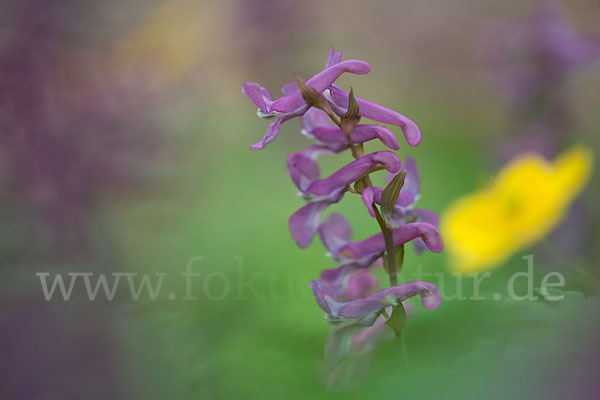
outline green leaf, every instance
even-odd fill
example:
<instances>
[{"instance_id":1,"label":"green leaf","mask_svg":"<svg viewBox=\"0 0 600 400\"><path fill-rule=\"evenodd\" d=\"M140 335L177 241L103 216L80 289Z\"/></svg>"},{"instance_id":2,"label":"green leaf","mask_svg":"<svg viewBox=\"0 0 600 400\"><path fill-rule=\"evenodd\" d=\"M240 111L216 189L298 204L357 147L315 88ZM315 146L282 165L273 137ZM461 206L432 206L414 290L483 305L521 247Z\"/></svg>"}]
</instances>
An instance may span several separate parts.
<instances>
[{"instance_id":1,"label":"green leaf","mask_svg":"<svg viewBox=\"0 0 600 400\"><path fill-rule=\"evenodd\" d=\"M386 187L382 193L381 204L381 210L383 216L388 222L392 214L393 209L397 201L406 176L407 172L406 170L401 170L392 180Z\"/></svg>"}]
</instances>

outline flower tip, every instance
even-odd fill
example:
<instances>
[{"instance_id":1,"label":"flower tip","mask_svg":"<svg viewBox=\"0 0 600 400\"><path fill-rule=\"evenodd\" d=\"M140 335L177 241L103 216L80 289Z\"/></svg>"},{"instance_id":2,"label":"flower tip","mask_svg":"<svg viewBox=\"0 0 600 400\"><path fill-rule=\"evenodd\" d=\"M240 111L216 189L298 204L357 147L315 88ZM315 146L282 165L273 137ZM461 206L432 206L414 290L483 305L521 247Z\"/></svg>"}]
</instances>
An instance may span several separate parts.
<instances>
[{"instance_id":1,"label":"flower tip","mask_svg":"<svg viewBox=\"0 0 600 400\"><path fill-rule=\"evenodd\" d=\"M437 309L441 304L442 299L441 298L441 294L438 288L434 285L430 283L426 282L422 282L427 287L421 292L420 297L424 308L431 311Z\"/></svg>"},{"instance_id":2,"label":"flower tip","mask_svg":"<svg viewBox=\"0 0 600 400\"><path fill-rule=\"evenodd\" d=\"M353 59L351 60L347 60L340 63L341 64L346 64L346 66L345 70L348 72L355 74L366 74L370 72L371 68L370 64L364 61L360 60Z\"/></svg>"},{"instance_id":3,"label":"flower tip","mask_svg":"<svg viewBox=\"0 0 600 400\"><path fill-rule=\"evenodd\" d=\"M255 144L251 146L250 145L250 150L254 151L259 150L265 149L264 148L265 146L266 145L261 142L259 142Z\"/></svg>"},{"instance_id":4,"label":"flower tip","mask_svg":"<svg viewBox=\"0 0 600 400\"><path fill-rule=\"evenodd\" d=\"M425 244L431 252L440 253L444 248L444 241L442 236L438 228L431 224L422 221L422 228L421 228L424 232L422 238Z\"/></svg>"},{"instance_id":5,"label":"flower tip","mask_svg":"<svg viewBox=\"0 0 600 400\"><path fill-rule=\"evenodd\" d=\"M416 124L411 120L407 119L405 126L402 127L402 130L408 143L412 147L416 147L421 143L422 137L420 130Z\"/></svg>"}]
</instances>

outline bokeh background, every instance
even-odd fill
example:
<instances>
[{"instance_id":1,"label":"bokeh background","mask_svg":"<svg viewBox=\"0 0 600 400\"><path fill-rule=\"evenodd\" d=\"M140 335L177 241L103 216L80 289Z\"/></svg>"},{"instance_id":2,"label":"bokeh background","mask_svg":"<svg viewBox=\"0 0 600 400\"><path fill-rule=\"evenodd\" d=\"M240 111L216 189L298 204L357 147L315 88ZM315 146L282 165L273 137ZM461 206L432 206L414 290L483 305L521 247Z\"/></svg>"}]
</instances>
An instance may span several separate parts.
<instances>
[{"instance_id":1,"label":"bokeh background","mask_svg":"<svg viewBox=\"0 0 600 400\"><path fill-rule=\"evenodd\" d=\"M437 311L426 312L416 302L406 333L410 364L407 368L398 363L397 343L385 340L348 372L350 378L331 385L323 369L323 347L330 330L307 285L322 269L334 267L318 240L306 251L296 247L288 232L287 217L303 204L285 170L287 154L307 146L296 120L284 126L278 139L264 150L253 152L247 148L263 135L267 123L255 117L255 108L240 91L243 81L258 81L274 92L296 72L306 78L322 69L331 44L345 56L369 61L373 69L367 77L343 76L339 85L409 116L420 126L424 139L417 149L402 144L399 155L416 157L422 176L421 206L442 212L454 199L483 185L498 168L504 153L496 151L515 132L508 108L481 55L495 50L484 34L499 21L523 20L535 10L534 1L307 1L227 0L223 1L161 0L129 1L23 0L0 3L0 308L0 397L8 399L94 399L391 398L435 395L444 398L561 398L576 393L592 399L598 386L598 302L584 279L537 248L516 255L480 287L483 294L503 290L510 275L525 269L524 254L539 253L535 279L552 270L567 275L566 298L557 304L533 302L447 300ZM73 272L114 273L167 274L155 300L144 294L134 302L123 283L112 302L102 297L90 302L82 285L76 284L71 299L44 300L37 272L52 274ZM597 61L577 70L570 78L572 121L566 138L598 150L600 83ZM600 3L592 0L568 0L559 4L576 29L599 35ZM420 264L425 271L444 273L447 295L456 293L456 278L448 274L445 254L410 254L403 273L410 275ZM596 274L600 236L592 223L580 240L588 250L576 250L577 262ZM336 209L345 212L362 237L377 231L358 199L350 199ZM595 173L576 206L591 211L583 220L597 221L598 177ZM199 277L194 279L194 300L183 300L187 290L182 275L191 259ZM344 155L326 161L324 169L332 172ZM464 294L469 297L472 286L464 284Z\"/></svg>"}]
</instances>

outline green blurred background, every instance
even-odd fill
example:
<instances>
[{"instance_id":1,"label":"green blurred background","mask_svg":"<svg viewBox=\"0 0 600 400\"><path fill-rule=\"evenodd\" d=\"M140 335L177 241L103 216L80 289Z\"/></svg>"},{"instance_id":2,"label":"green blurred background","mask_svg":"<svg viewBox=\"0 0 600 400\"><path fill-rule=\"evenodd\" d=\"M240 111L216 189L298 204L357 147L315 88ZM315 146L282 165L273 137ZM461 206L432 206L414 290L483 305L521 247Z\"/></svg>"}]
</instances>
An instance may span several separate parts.
<instances>
[{"instance_id":1,"label":"green blurred background","mask_svg":"<svg viewBox=\"0 0 600 400\"><path fill-rule=\"evenodd\" d=\"M0 105L4 134L27 131L26 119L37 120L36 133L43 136L47 124L59 124L57 141L40 145L39 154L3 146L0 241L2 269L1 304L3 398L234 399L375 398L435 396L442 398L561 398L596 384L598 357L596 301L575 278L567 280L566 299L560 303L500 301L444 301L439 309L427 312L415 301L406 336L410 364L401 366L396 342L384 339L366 359L360 359L350 379L329 387L323 366L323 347L330 330L307 285L322 269L335 267L318 239L306 251L297 248L288 232L287 219L302 203L285 169L287 155L308 145L296 120L284 125L278 139L260 152L247 149L263 135L267 123L255 117L255 108L240 91L243 81L258 81L274 92L296 72L306 77L322 70L330 44L346 58L366 59L373 67L369 76L344 76L338 84L411 117L420 127L424 138L418 149L402 143L399 155L416 157L423 181L420 205L441 213L454 199L481 186L496 170L489 146L512 129L499 95L485 78L478 56L482 31L496 20L521 18L531 13L534 1L348 1L154 1L8 2L1 7L0 51L19 60L0 80L31 82L21 89L26 114L14 116L6 98ZM155 301L145 293L135 302L122 282L113 301L88 301L83 287L76 285L71 300L44 301L38 272L135 273L139 274L167 273ZM599 84L597 68L574 77L577 123L571 137L597 149ZM67 164L69 188L87 188L85 194L64 199L65 189L16 164L9 154L41 161L39 171L53 170L52 152ZM446 295L456 293L456 279L447 270L444 253L417 256L410 250L403 274L408 277L420 266L427 272L444 273ZM600 6L594 0L573 0L562 3L573 23L586 30L597 28ZM347 215L358 238L378 231L358 198L348 198L334 209ZM505 292L510 274L525 270L528 251L517 254L480 287L483 294ZM189 261L200 256L192 268L202 276L193 279L194 300L186 299L184 272ZM350 159L345 153L324 160L325 174ZM596 173L583 201L595 209ZM544 274L560 268L551 263L536 268L536 285ZM471 297L473 285L463 284L463 295ZM40 105L30 99L37 96L50 98ZM59 171L53 177L59 184L65 175ZM101 178L115 167L107 183ZM58 151L70 143L71 152Z\"/></svg>"}]
</instances>

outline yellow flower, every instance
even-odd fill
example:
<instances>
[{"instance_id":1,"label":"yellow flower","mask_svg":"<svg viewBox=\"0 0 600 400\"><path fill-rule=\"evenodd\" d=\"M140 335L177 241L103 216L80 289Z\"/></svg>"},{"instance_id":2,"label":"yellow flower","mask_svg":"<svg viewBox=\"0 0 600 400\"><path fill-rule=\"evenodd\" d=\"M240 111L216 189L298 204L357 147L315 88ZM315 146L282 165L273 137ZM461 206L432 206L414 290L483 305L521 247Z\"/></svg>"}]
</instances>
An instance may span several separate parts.
<instances>
[{"instance_id":1,"label":"yellow flower","mask_svg":"<svg viewBox=\"0 0 600 400\"><path fill-rule=\"evenodd\" d=\"M517 251L528 247L544 237L563 219L570 204L579 193L588 181L593 166L593 155L588 148L577 146L563 153L552 163L534 153L520 155L507 164L490 185L484 189L459 199L447 209L442 217L441 228L449 255L451 267L458 272L475 272L496 267Z\"/></svg>"}]
</instances>

